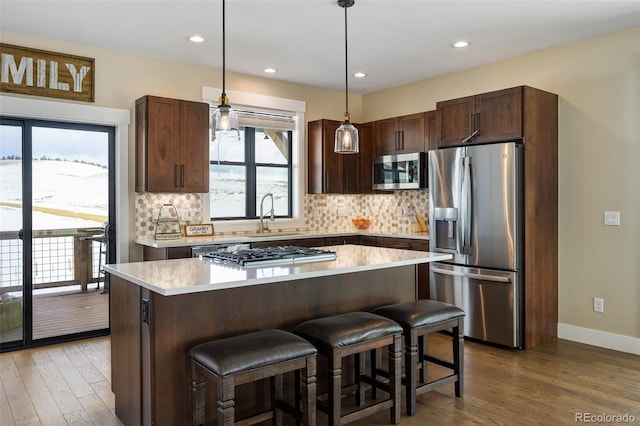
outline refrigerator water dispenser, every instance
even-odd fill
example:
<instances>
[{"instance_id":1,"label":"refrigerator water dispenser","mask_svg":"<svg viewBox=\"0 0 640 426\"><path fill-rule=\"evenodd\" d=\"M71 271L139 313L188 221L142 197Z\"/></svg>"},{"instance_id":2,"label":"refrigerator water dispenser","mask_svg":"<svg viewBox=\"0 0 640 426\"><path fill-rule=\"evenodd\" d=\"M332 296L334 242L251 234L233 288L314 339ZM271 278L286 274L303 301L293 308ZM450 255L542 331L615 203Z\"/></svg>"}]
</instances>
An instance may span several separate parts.
<instances>
[{"instance_id":1,"label":"refrigerator water dispenser","mask_svg":"<svg viewBox=\"0 0 640 426\"><path fill-rule=\"evenodd\" d=\"M436 236L436 249L453 250L457 250L457 232L458 208L440 208L436 207L434 210L434 218L436 230L435 234Z\"/></svg>"}]
</instances>

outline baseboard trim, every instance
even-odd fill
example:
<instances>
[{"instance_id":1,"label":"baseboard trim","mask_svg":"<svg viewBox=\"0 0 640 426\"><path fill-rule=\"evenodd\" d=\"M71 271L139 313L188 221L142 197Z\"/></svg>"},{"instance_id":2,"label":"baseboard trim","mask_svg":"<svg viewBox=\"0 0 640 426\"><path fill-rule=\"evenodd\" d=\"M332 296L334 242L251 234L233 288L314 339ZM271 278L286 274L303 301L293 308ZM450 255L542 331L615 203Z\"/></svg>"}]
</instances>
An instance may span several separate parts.
<instances>
[{"instance_id":1,"label":"baseboard trim","mask_svg":"<svg viewBox=\"0 0 640 426\"><path fill-rule=\"evenodd\" d=\"M558 336L559 338L609 349L640 355L640 338L628 336L570 325L558 323Z\"/></svg>"}]
</instances>

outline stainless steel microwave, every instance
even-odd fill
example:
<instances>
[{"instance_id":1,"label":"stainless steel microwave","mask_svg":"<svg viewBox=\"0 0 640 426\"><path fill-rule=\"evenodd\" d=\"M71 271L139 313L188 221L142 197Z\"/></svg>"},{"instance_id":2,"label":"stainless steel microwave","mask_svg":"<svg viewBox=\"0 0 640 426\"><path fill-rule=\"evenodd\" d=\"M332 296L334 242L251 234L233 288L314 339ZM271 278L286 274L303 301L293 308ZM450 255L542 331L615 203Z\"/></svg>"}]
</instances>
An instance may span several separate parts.
<instances>
[{"instance_id":1,"label":"stainless steel microwave","mask_svg":"<svg viewBox=\"0 0 640 426\"><path fill-rule=\"evenodd\" d=\"M413 189L426 188L426 153L421 152L403 154L379 156L374 159L373 170L373 189L383 190L406 189Z\"/></svg>"}]
</instances>

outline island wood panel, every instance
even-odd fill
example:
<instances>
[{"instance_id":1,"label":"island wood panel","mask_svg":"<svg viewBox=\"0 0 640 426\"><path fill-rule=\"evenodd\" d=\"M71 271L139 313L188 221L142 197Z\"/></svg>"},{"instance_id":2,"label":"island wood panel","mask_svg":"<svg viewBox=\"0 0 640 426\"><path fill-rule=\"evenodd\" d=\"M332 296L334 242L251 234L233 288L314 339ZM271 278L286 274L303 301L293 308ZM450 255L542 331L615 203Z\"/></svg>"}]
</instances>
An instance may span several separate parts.
<instances>
[{"instance_id":1,"label":"island wood panel","mask_svg":"<svg viewBox=\"0 0 640 426\"><path fill-rule=\"evenodd\" d=\"M386 304L410 301L416 298L416 265L407 266L229 289L174 296L163 296L144 289L139 293L135 303L129 302L118 308L118 316L111 319L117 323L117 330L140 327L138 357L128 346L136 346L134 334L127 333L123 336L112 332L115 360L123 360L126 355L129 366L123 372L120 363L113 362L113 378L119 382L124 376L141 377L140 386L128 388L114 386L117 416L126 424L141 424L169 425L184 424L189 415L190 370L187 353L190 348L202 342L263 329L278 328L290 330L304 320L359 310L369 310ZM265 381L241 386L237 390L236 415L240 417L255 409L262 409L268 402L268 393ZM207 424L216 424L216 393L213 384L209 383L207 389ZM116 300L122 300L129 287L139 289L136 285L111 276L118 283L114 288ZM150 319L148 325L141 322L140 297L150 300ZM324 374L324 368L319 363L319 374Z\"/></svg>"},{"instance_id":2,"label":"island wood panel","mask_svg":"<svg viewBox=\"0 0 640 426\"><path fill-rule=\"evenodd\" d=\"M121 395L115 402L115 411L125 425L141 424L141 392L140 363L141 355L140 348L141 330L140 287L133 285L118 277L110 275L110 284L111 335L116 337L111 339L111 363L112 367L111 382L111 388L115 395Z\"/></svg>"}]
</instances>

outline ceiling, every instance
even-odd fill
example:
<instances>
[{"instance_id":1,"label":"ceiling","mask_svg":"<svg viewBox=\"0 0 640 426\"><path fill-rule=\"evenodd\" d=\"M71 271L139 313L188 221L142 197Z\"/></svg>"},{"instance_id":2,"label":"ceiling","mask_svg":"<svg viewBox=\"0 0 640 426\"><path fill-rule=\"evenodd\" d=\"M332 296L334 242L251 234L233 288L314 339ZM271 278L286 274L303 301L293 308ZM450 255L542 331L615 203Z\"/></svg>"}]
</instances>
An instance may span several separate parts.
<instances>
[{"instance_id":1,"label":"ceiling","mask_svg":"<svg viewBox=\"0 0 640 426\"><path fill-rule=\"evenodd\" d=\"M355 5L348 9L349 72L362 71L369 75L360 79L349 77L350 92L365 94L436 76L470 68L551 47L640 25L640 1L592 0L468 0L464 1L450 0L355 0ZM222 68L222 0L144 0L132 1L105 0L43 1L21 0L0 0L0 26L2 30L141 55L218 68ZM336 90L344 90L344 10L333 0L228 0L226 4L226 70ZM205 42L196 45L186 40L192 33L205 37ZM450 44L462 39L472 42L467 48L453 49ZM277 69L278 73L266 75L262 70L268 66Z\"/></svg>"}]
</instances>

